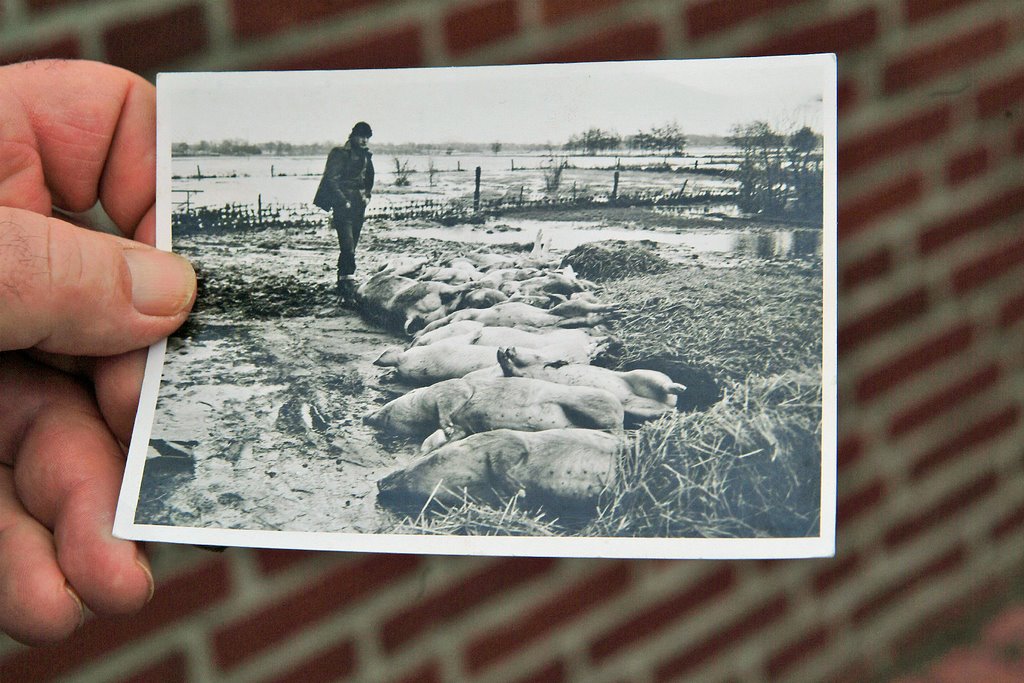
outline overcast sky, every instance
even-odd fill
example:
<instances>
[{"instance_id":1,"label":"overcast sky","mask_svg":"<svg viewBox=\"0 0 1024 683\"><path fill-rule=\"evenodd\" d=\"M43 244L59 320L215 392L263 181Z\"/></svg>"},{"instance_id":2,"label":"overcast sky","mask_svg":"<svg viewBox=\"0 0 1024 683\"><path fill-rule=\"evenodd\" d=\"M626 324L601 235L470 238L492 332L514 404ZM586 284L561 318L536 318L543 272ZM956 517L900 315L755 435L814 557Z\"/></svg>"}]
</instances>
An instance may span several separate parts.
<instances>
[{"instance_id":1,"label":"overcast sky","mask_svg":"<svg viewBox=\"0 0 1024 683\"><path fill-rule=\"evenodd\" d=\"M509 142L562 144L571 136L594 126L626 135L675 120L686 134L728 134L734 125L762 119L783 130L807 125L822 133L828 104L834 105L834 95L827 92L835 64L830 56L820 56L494 67L465 67L363 71L181 74L161 75L158 80L160 125L174 143L239 138L254 142L279 140L298 143L345 139L355 121L366 120L375 131L371 143Z\"/></svg>"}]
</instances>

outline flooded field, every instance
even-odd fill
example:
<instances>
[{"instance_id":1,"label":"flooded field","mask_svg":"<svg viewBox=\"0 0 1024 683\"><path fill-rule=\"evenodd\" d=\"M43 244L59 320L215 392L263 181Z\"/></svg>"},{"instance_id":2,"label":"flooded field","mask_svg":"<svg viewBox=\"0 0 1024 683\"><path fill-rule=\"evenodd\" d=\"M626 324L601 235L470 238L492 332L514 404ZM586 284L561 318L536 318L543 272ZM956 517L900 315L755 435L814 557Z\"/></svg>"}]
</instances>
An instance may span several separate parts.
<instances>
[{"instance_id":1,"label":"flooded field","mask_svg":"<svg viewBox=\"0 0 1024 683\"><path fill-rule=\"evenodd\" d=\"M688 168L727 170L732 167L731 148L693 150L685 157L642 157L531 155L458 155L448 156L398 155L398 159L409 167L408 186L396 186L395 156L377 153L373 158L377 177L372 210L388 206L431 200L443 201L474 196L474 168L481 167L481 195L487 201L509 196L537 199L545 195L545 175L554 163L565 162L569 164L562 174L560 187L562 192L606 194L613 188L616 163L621 165L619 188L622 193L647 192L675 192L682 189L695 194L703 190L727 190L735 187L735 182L715 175L687 173ZM311 202L327 157L261 157L175 157L172 162L172 186L177 204L183 205L187 194L190 207L232 204L253 205L257 203L291 206ZM673 171L641 171L640 167L658 167L666 163ZM428 172L432 164L436 172Z\"/></svg>"},{"instance_id":2,"label":"flooded field","mask_svg":"<svg viewBox=\"0 0 1024 683\"><path fill-rule=\"evenodd\" d=\"M344 532L390 532L402 523L402 518L376 504L376 482L385 474L414 460L417 445L410 441L383 441L361 419L381 404L407 391L372 362L388 347L405 345L408 340L383 330L337 304L333 292L337 245L325 215L302 229L269 228L258 232L187 236L176 240L175 248L194 261L201 276L200 294L192 320L169 341L163 382L138 512L137 522L201 527ZM821 230L800 230L719 216L624 210L591 214L493 218L483 224L444 227L423 222L368 223L360 247L360 275L398 256L423 255L435 262L475 250L510 252L542 235L554 257L582 243L611 240L646 240L653 251L673 264L670 279L698 295L685 294L665 304L682 318L698 314L709 299L738 302L728 314L756 331L756 320L799 299L785 333L800 336L814 331L815 301L821 303ZM715 374L715 363L696 346L672 351ZM774 353L776 339L753 337L751 343ZM657 291L660 284L637 280L638 286ZM664 340L649 339L652 354ZM765 292L757 282L773 283Z\"/></svg>"}]
</instances>

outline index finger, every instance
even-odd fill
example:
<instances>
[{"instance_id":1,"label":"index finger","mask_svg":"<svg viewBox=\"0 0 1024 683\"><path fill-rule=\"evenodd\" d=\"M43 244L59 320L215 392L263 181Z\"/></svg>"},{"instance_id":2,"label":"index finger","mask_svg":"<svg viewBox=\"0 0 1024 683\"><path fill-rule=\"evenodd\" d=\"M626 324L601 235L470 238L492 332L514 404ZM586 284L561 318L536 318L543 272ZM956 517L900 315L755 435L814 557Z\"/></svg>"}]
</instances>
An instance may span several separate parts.
<instances>
[{"instance_id":1,"label":"index finger","mask_svg":"<svg viewBox=\"0 0 1024 683\"><path fill-rule=\"evenodd\" d=\"M0 119L7 120L0 130L0 205L37 211L40 207L24 205L25 197L36 198L49 187L53 204L72 212L86 211L99 199L106 211L124 234L132 238L143 219L150 220L155 198L155 88L142 78L120 68L93 62L69 60L30 62L0 68ZM6 145L18 150L19 168L6 170L3 159ZM41 175L25 167L25 149L36 150ZM33 187L42 176L46 187ZM8 182L16 170L17 182Z\"/></svg>"}]
</instances>

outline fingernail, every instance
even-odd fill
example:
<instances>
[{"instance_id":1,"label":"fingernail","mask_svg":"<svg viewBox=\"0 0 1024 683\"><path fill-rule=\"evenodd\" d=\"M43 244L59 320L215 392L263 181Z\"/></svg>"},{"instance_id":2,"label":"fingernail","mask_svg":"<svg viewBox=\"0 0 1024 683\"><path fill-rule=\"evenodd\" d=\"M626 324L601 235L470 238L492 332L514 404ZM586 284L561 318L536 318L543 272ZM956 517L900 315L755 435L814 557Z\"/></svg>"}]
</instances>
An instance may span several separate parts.
<instances>
[{"instance_id":1,"label":"fingernail","mask_svg":"<svg viewBox=\"0 0 1024 683\"><path fill-rule=\"evenodd\" d=\"M155 591L155 583L153 575L148 563L141 555L137 555L136 560L136 564L145 572L148 581L149 593L146 601L147 605L153 598Z\"/></svg>"},{"instance_id":2,"label":"fingernail","mask_svg":"<svg viewBox=\"0 0 1024 683\"><path fill-rule=\"evenodd\" d=\"M123 254L132 278L132 300L134 306L141 314L155 316L171 316L180 313L188 304L194 295L196 284L195 274L189 262L175 254L155 249L137 248L124 250Z\"/></svg>"},{"instance_id":3,"label":"fingernail","mask_svg":"<svg viewBox=\"0 0 1024 683\"><path fill-rule=\"evenodd\" d=\"M76 627L76 630L84 624L85 618L85 612L83 603L80 597L70 584L65 583L65 589L70 596L71 596L77 607L79 615L78 623Z\"/></svg>"}]
</instances>

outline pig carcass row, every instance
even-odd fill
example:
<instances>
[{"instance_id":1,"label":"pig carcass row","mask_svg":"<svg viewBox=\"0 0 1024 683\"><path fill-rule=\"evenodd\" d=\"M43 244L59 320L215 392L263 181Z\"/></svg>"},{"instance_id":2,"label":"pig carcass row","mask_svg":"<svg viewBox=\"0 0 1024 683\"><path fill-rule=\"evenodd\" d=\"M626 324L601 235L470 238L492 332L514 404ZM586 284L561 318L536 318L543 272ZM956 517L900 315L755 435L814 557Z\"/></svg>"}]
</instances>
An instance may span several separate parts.
<instances>
[{"instance_id":1,"label":"pig carcass row","mask_svg":"<svg viewBox=\"0 0 1024 683\"><path fill-rule=\"evenodd\" d=\"M429 323L422 328L423 333L430 332L446 325L465 320L471 320L480 322L487 326L514 327L535 330L540 328L563 327L593 327L604 321L607 315L614 307L610 305L582 301L566 302L548 310L536 307L523 302L507 301L490 307L459 310L454 311Z\"/></svg>"}]
</instances>

